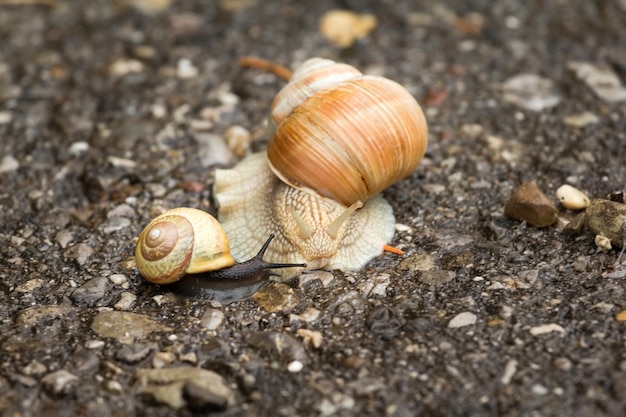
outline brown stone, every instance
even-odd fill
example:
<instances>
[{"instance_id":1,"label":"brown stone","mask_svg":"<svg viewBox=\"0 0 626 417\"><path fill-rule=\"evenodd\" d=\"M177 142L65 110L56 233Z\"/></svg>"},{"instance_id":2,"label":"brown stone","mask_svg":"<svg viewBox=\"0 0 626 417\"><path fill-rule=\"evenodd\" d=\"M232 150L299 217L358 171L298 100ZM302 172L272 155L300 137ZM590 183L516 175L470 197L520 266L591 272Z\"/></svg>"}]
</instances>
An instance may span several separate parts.
<instances>
[{"instance_id":1,"label":"brown stone","mask_svg":"<svg viewBox=\"0 0 626 417\"><path fill-rule=\"evenodd\" d=\"M524 221L536 227L546 227L555 223L558 217L558 212L556 207L552 202L538 187L536 183L534 181L521 184L507 202L505 206L505 214L512 219Z\"/></svg>"}]
</instances>

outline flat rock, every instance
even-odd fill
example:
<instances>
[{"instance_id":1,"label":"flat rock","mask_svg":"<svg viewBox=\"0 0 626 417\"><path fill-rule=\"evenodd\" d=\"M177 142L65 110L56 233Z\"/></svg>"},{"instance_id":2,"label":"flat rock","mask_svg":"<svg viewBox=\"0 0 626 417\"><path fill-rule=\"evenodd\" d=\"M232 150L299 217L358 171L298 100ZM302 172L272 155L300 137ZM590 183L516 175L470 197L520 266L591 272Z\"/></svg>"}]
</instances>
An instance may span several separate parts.
<instances>
[{"instance_id":1,"label":"flat rock","mask_svg":"<svg viewBox=\"0 0 626 417\"><path fill-rule=\"evenodd\" d=\"M173 330L170 327L159 324L150 317L146 315L120 311L102 311L96 315L91 327L96 334L101 337L110 337L115 339L124 344L132 344L136 339L141 340L151 333L156 332L165 332Z\"/></svg>"},{"instance_id":2,"label":"flat rock","mask_svg":"<svg viewBox=\"0 0 626 417\"><path fill-rule=\"evenodd\" d=\"M234 393L231 388L227 386L223 378L215 372L209 370L191 367L173 367L160 369L141 369L137 371L136 377L140 384L140 392L151 395L156 401L166 404L172 408L177 409L182 408L188 401L196 408L213 408L223 410L234 403Z\"/></svg>"}]
</instances>

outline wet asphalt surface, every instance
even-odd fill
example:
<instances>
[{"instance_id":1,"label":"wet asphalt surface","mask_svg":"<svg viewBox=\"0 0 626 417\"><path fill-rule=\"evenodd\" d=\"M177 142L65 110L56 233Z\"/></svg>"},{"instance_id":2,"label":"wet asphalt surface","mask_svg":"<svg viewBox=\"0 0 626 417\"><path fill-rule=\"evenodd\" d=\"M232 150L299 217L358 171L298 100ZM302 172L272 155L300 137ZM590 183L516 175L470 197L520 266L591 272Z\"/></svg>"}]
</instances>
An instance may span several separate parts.
<instances>
[{"instance_id":1,"label":"wet asphalt surface","mask_svg":"<svg viewBox=\"0 0 626 417\"><path fill-rule=\"evenodd\" d=\"M539 228L504 217L504 204L521 182L534 181L556 204L555 189L568 182L595 199L626 188L626 103L604 99L575 69L582 62L607 69L626 82L626 2L491 1L303 2L245 1L182 1L170 6L159 1L53 1L34 4L0 1L0 410L4 416L167 416L171 415L274 416L626 416L626 258L618 250L600 251L591 234L563 235L558 226ZM238 58L252 54L292 67L312 56L324 56L401 82L422 104L431 128L426 158L412 176L384 191L399 224L393 241L406 255L378 257L357 273L319 272L284 283L269 283L250 298L255 287L206 289L195 280L183 288L161 287L144 282L133 267L134 238L154 215L173 206L193 206L215 213L211 192L213 166L234 164L236 158L216 156L215 146L233 124L247 128L254 139L252 150L265 149L268 139L265 121L271 99L285 83L274 75L238 67ZM333 47L317 30L321 14L336 7L377 16L377 28L348 48ZM547 93L536 83L505 98L505 84L518 74L535 74L550 82ZM561 225L576 214L557 205ZM596 117L589 122L580 115L585 111Z\"/></svg>"}]
</instances>

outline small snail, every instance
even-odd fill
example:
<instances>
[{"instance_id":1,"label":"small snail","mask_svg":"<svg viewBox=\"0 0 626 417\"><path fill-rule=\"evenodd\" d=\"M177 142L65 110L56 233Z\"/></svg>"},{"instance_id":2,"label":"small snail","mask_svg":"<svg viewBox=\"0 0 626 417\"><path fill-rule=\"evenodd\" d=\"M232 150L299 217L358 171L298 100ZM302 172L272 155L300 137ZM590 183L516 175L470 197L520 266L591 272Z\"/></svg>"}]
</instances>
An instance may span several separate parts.
<instances>
[{"instance_id":1,"label":"small snail","mask_svg":"<svg viewBox=\"0 0 626 417\"><path fill-rule=\"evenodd\" d=\"M180 280L185 274L206 273L212 278L227 279L243 279L252 277L264 269L297 267L302 268L305 264L286 264L265 262L262 258L274 236L270 235L256 255L248 261L236 263L230 253L229 241L221 226L214 217L204 211L192 208L176 208L159 215L149 223L139 236L135 253L136 264L142 276L148 281L159 284L167 284Z\"/></svg>"},{"instance_id":2,"label":"small snail","mask_svg":"<svg viewBox=\"0 0 626 417\"><path fill-rule=\"evenodd\" d=\"M290 81L277 95L272 106L270 121L272 136L266 152L249 155L231 170L216 170L214 190L220 221L233 243L234 257L250 257L265 235L276 234L276 242L266 255L273 262L307 263L307 269L333 269L356 270L381 253L394 234L395 222L391 207L378 193L406 177L416 168L424 155L427 143L427 124L420 106L408 91L398 84L385 78L364 75L351 66L315 57L307 61L295 71ZM282 271L280 275L287 278L292 271Z\"/></svg>"}]
</instances>

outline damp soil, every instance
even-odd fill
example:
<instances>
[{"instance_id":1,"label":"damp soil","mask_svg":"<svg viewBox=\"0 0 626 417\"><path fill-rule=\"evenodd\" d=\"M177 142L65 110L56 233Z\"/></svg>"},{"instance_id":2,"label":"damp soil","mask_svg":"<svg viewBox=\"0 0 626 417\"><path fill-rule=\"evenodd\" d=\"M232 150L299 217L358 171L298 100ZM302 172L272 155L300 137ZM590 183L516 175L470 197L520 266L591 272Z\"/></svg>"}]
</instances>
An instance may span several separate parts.
<instances>
[{"instance_id":1,"label":"damp soil","mask_svg":"<svg viewBox=\"0 0 626 417\"><path fill-rule=\"evenodd\" d=\"M557 226L538 228L504 216L504 204L520 184L531 180L556 203L555 190L567 182L595 198L626 189L626 103L603 99L570 65L586 61L626 82L626 3L577 1L272 1L44 1L0 1L0 411L3 416L513 416L626 416L626 255L596 248L592 234L564 235ZM398 222L393 244L406 254L380 256L358 272L320 271L283 283L269 282L250 291L211 287L209 296L193 298L193 285L181 291L144 282L132 264L135 238L153 216L168 208L191 205L215 213L212 197L213 168L237 162L220 145L231 125L245 127L253 139L252 152L267 147L266 117L272 98L285 82L274 75L238 66L239 57L257 55L292 68L311 56L327 57L401 82L422 104L429 123L429 146L424 161L410 177L384 191ZM345 49L334 46L318 31L319 18L337 7L377 16L374 30ZM532 109L525 105L541 93L532 86L512 100L503 96L502 85L519 74L534 74L552 82L550 96ZM577 214L557 205L561 224ZM595 116L594 122L565 122L587 112Z\"/></svg>"}]
</instances>

